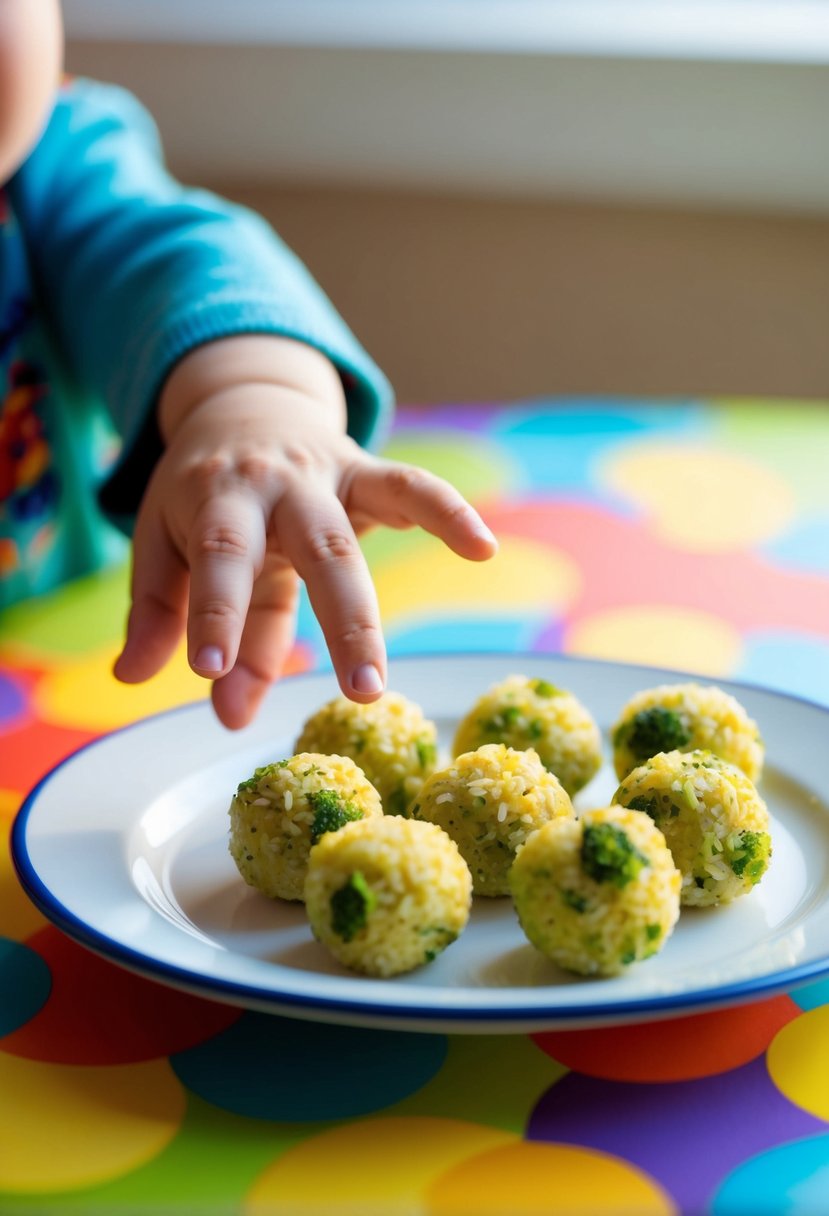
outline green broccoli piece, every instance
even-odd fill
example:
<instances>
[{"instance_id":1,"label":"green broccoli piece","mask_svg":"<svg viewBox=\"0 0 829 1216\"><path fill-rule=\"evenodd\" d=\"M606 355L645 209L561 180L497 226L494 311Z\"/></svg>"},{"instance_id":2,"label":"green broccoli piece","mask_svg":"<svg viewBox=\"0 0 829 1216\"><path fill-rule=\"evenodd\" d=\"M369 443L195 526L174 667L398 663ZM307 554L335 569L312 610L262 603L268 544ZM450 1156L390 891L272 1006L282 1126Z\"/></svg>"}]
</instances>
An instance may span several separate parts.
<instances>
[{"instance_id":1,"label":"green broccoli piece","mask_svg":"<svg viewBox=\"0 0 829 1216\"><path fill-rule=\"evenodd\" d=\"M354 871L346 883L330 896L331 929L346 942L350 942L366 925L369 916L377 904L377 897L360 871Z\"/></svg>"},{"instance_id":2,"label":"green broccoli piece","mask_svg":"<svg viewBox=\"0 0 829 1216\"><path fill-rule=\"evenodd\" d=\"M532 680L532 686L536 694L541 697L552 697L562 695L562 690L546 680L540 679Z\"/></svg>"},{"instance_id":3,"label":"green broccoli piece","mask_svg":"<svg viewBox=\"0 0 829 1216\"><path fill-rule=\"evenodd\" d=\"M263 766L257 767L251 777L239 783L237 789L237 793L251 792L256 790L262 778L272 775L277 769L287 767L289 763L288 758L280 761Z\"/></svg>"},{"instance_id":4,"label":"green broccoli piece","mask_svg":"<svg viewBox=\"0 0 829 1216\"><path fill-rule=\"evenodd\" d=\"M482 732L487 735L499 736L504 732L516 728L522 713L517 705L506 705L489 719L479 719L478 724Z\"/></svg>"},{"instance_id":5,"label":"green broccoli piece","mask_svg":"<svg viewBox=\"0 0 829 1216\"><path fill-rule=\"evenodd\" d=\"M581 862L586 873L597 882L609 882L621 889L636 877L644 866L648 864L648 859L633 845L625 832L613 824L601 823L585 826L581 849Z\"/></svg>"},{"instance_id":6,"label":"green broccoli piece","mask_svg":"<svg viewBox=\"0 0 829 1216\"><path fill-rule=\"evenodd\" d=\"M759 881L767 868L771 852L771 839L768 833L745 830L738 835L737 847L729 850L729 860L733 873L739 877L745 876L754 884Z\"/></svg>"},{"instance_id":7,"label":"green broccoli piece","mask_svg":"<svg viewBox=\"0 0 829 1216\"><path fill-rule=\"evenodd\" d=\"M691 734L676 712L658 706L636 712L631 723L623 724L616 733L614 740L614 746L626 745L635 756L641 759L647 759L661 752L667 752L680 749L690 741Z\"/></svg>"},{"instance_id":8,"label":"green broccoli piece","mask_svg":"<svg viewBox=\"0 0 829 1216\"><path fill-rule=\"evenodd\" d=\"M638 795L631 799L625 804L627 808L637 810L645 813L655 821L660 815L659 799L654 796Z\"/></svg>"},{"instance_id":9,"label":"green broccoli piece","mask_svg":"<svg viewBox=\"0 0 829 1216\"><path fill-rule=\"evenodd\" d=\"M437 753L436 746L432 741L425 739L418 739L415 745L418 756L421 769L425 770L432 767L435 763Z\"/></svg>"},{"instance_id":10,"label":"green broccoli piece","mask_svg":"<svg viewBox=\"0 0 829 1216\"><path fill-rule=\"evenodd\" d=\"M582 913L587 910L588 902L585 896L570 888L560 888L560 893L563 903L578 913Z\"/></svg>"},{"instance_id":11,"label":"green broccoli piece","mask_svg":"<svg viewBox=\"0 0 829 1216\"><path fill-rule=\"evenodd\" d=\"M311 829L311 843L315 845L324 833L340 829L346 823L364 818L362 810L342 798L336 791L330 789L308 792L308 801L315 813Z\"/></svg>"}]
</instances>

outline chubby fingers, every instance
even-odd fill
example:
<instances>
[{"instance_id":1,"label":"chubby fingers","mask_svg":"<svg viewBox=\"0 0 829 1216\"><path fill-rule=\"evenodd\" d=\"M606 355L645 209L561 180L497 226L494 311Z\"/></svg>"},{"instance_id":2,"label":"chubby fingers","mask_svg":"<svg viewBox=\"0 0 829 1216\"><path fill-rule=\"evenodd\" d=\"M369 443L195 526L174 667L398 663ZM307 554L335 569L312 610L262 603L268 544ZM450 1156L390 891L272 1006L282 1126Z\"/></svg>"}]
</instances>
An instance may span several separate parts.
<instances>
[{"instance_id":1,"label":"chubby fingers","mask_svg":"<svg viewBox=\"0 0 829 1216\"><path fill-rule=\"evenodd\" d=\"M132 555L131 603L124 647L114 666L115 677L125 683L138 683L150 678L163 668L172 655L185 629L187 606L188 575L186 567L171 541L160 514L155 508L152 498L148 498L146 507L139 513L134 533Z\"/></svg>"},{"instance_id":2,"label":"chubby fingers","mask_svg":"<svg viewBox=\"0 0 829 1216\"><path fill-rule=\"evenodd\" d=\"M264 563L266 539L265 520L261 504L255 495L226 492L207 499L193 517L184 543L190 578L190 592L187 624L188 660L195 673L215 680L226 674L234 666L248 613L254 582Z\"/></svg>"},{"instance_id":3,"label":"chubby fingers","mask_svg":"<svg viewBox=\"0 0 829 1216\"><path fill-rule=\"evenodd\" d=\"M322 494L311 485L297 485L280 500L275 512L275 524L283 554L306 584L310 601L322 629L341 689L351 700L372 702L382 693L386 682L386 656L375 589L364 557L343 505L332 493Z\"/></svg>"},{"instance_id":4,"label":"chubby fingers","mask_svg":"<svg viewBox=\"0 0 829 1216\"><path fill-rule=\"evenodd\" d=\"M232 669L213 684L212 699L218 719L230 729L238 729L245 726L252 720L261 701L270 686L282 673L295 637L298 582L295 572L274 554L268 554L262 571L256 580L235 664Z\"/></svg>"},{"instance_id":5,"label":"chubby fingers","mask_svg":"<svg viewBox=\"0 0 829 1216\"><path fill-rule=\"evenodd\" d=\"M346 505L350 515L399 528L419 526L440 539L455 552L467 559L479 561L492 557L497 550L497 540L478 513L451 484L424 469L402 463L378 459L369 459L358 464L352 475L345 495Z\"/></svg>"}]
</instances>

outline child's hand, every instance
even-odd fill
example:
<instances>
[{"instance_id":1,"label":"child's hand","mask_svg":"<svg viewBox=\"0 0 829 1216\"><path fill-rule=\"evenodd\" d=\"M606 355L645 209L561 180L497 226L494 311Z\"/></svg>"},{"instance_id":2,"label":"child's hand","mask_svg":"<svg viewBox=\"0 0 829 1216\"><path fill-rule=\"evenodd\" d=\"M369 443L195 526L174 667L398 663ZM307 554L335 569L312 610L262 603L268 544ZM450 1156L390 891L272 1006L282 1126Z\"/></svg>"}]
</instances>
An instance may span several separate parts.
<instances>
[{"instance_id":1,"label":"child's hand","mask_svg":"<svg viewBox=\"0 0 829 1216\"><path fill-rule=\"evenodd\" d=\"M355 534L376 523L402 529L419 524L466 558L480 561L493 555L497 543L472 507L446 482L421 469L372 457L345 434L345 405L339 378L329 361L310 348L290 340L263 336L226 339L195 350L172 372L159 403L159 421L167 443L141 504L134 535L132 601L125 645L114 669L118 679L137 683L154 675L169 659L186 627L190 664L197 673L214 681L212 697L217 716L227 727L240 728L252 719L267 688L280 674L294 639L298 578L304 579L344 694L358 701L375 701L385 686L386 660L375 590Z\"/></svg>"}]
</instances>

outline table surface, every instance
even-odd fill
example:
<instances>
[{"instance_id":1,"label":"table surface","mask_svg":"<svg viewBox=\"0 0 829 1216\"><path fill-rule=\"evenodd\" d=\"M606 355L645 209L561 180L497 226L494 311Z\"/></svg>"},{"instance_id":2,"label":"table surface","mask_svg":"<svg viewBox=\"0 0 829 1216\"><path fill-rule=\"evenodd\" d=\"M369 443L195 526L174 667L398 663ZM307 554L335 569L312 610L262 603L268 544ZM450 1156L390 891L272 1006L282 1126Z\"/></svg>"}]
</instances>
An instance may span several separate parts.
<instances>
[{"instance_id":1,"label":"table surface","mask_svg":"<svg viewBox=\"0 0 829 1216\"><path fill-rule=\"evenodd\" d=\"M814 1216L829 1209L829 980L746 1006L640 1026L513 1036L414 1034L330 1026L247 1012L180 993L128 973L70 941L36 911L17 885L4 836L0 859L0 1212L358 1213L509 1216L541 1212ZM480 508L502 543L494 563L468 566L422 534L379 532L366 539L391 654L539 650L627 660L768 685L829 705L829 408L819 402L558 400L400 410L388 452L446 475ZM147 686L126 689L110 676L127 603L124 564L5 614L0 626L0 817L9 825L23 796L49 768L86 741L147 714L204 696L181 655ZM319 629L304 604L291 669L305 670L327 663Z\"/></svg>"}]
</instances>

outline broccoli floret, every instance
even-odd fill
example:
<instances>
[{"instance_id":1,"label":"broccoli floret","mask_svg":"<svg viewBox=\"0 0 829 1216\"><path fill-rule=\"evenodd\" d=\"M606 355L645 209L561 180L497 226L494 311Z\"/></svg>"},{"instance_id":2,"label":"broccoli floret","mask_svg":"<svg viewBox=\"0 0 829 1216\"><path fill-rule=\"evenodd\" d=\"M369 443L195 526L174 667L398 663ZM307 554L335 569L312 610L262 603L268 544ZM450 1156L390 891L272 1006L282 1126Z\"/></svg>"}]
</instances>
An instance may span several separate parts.
<instances>
[{"instance_id":1,"label":"broccoli floret","mask_svg":"<svg viewBox=\"0 0 829 1216\"><path fill-rule=\"evenodd\" d=\"M659 753L680 749L690 741L691 735L677 713L659 706L637 711L630 723L625 724L618 730L614 739L614 745L626 745L637 758L646 759Z\"/></svg>"},{"instance_id":2,"label":"broccoli floret","mask_svg":"<svg viewBox=\"0 0 829 1216\"><path fill-rule=\"evenodd\" d=\"M730 850L729 859L732 871L739 877L745 876L754 884L761 878L767 867L771 852L771 840L768 833L743 830L739 835L736 848Z\"/></svg>"},{"instance_id":3,"label":"broccoli floret","mask_svg":"<svg viewBox=\"0 0 829 1216\"><path fill-rule=\"evenodd\" d=\"M255 790L258 786L263 777L271 776L277 769L288 767L289 762L288 758L255 769L253 775L249 778L240 782L237 788L237 793L251 792Z\"/></svg>"},{"instance_id":4,"label":"broccoli floret","mask_svg":"<svg viewBox=\"0 0 829 1216\"><path fill-rule=\"evenodd\" d=\"M625 804L628 808L643 812L655 821L660 816L660 809L658 797L643 795L637 795L631 799Z\"/></svg>"},{"instance_id":5,"label":"broccoli floret","mask_svg":"<svg viewBox=\"0 0 829 1216\"><path fill-rule=\"evenodd\" d=\"M360 871L354 871L346 883L331 896L330 903L332 930L346 942L350 942L367 924L368 917L377 905L377 898Z\"/></svg>"},{"instance_id":6,"label":"broccoli floret","mask_svg":"<svg viewBox=\"0 0 829 1216\"><path fill-rule=\"evenodd\" d=\"M311 843L315 845L324 833L340 829L345 823L364 818L362 810L342 798L335 790L323 789L307 793L308 801L315 813L311 829Z\"/></svg>"},{"instance_id":7,"label":"broccoli floret","mask_svg":"<svg viewBox=\"0 0 829 1216\"><path fill-rule=\"evenodd\" d=\"M562 694L562 690L546 680L540 679L532 680L532 686L536 694L541 697L554 697Z\"/></svg>"},{"instance_id":8,"label":"broccoli floret","mask_svg":"<svg viewBox=\"0 0 829 1216\"><path fill-rule=\"evenodd\" d=\"M479 719L478 724L483 734L500 736L504 731L508 731L516 727L521 716L521 712L518 706L512 705L506 705L489 719Z\"/></svg>"},{"instance_id":9,"label":"broccoli floret","mask_svg":"<svg viewBox=\"0 0 829 1216\"><path fill-rule=\"evenodd\" d=\"M621 889L637 876L641 869L648 864L647 858L633 845L625 832L612 823L601 823L585 826L581 849L581 862L586 873L597 882L609 882Z\"/></svg>"},{"instance_id":10,"label":"broccoli floret","mask_svg":"<svg viewBox=\"0 0 829 1216\"><path fill-rule=\"evenodd\" d=\"M427 769L433 766L436 760L436 746L432 741L425 739L418 739L415 745L418 756L421 769Z\"/></svg>"},{"instance_id":11,"label":"broccoli floret","mask_svg":"<svg viewBox=\"0 0 829 1216\"><path fill-rule=\"evenodd\" d=\"M586 898L576 891L570 888L560 888L561 897L565 905L569 907L578 913L583 913L588 908L588 902Z\"/></svg>"}]
</instances>

